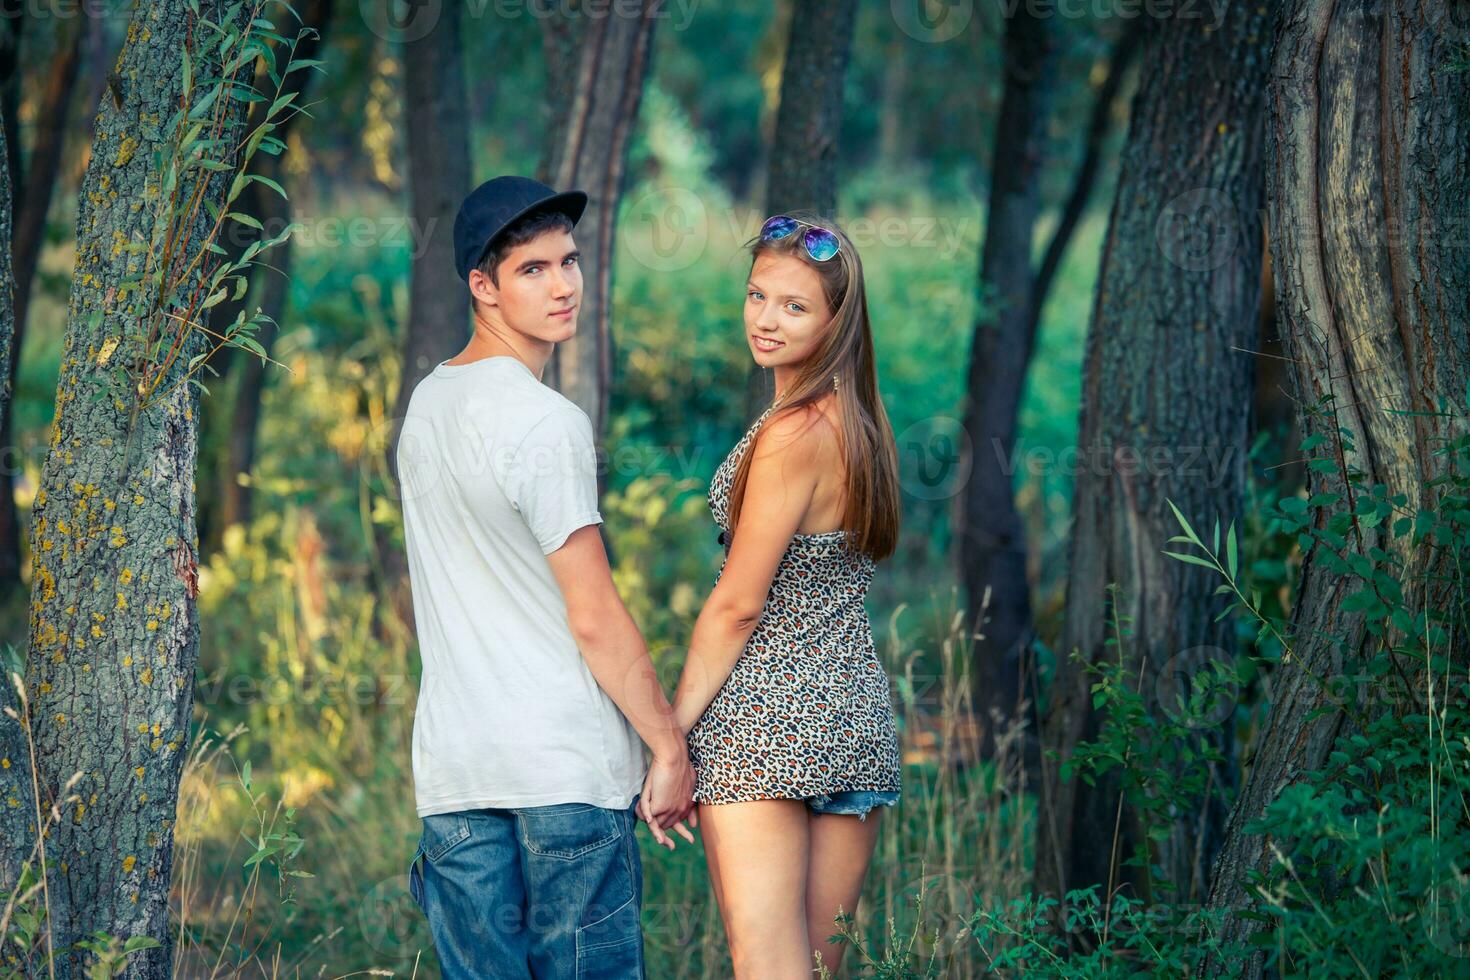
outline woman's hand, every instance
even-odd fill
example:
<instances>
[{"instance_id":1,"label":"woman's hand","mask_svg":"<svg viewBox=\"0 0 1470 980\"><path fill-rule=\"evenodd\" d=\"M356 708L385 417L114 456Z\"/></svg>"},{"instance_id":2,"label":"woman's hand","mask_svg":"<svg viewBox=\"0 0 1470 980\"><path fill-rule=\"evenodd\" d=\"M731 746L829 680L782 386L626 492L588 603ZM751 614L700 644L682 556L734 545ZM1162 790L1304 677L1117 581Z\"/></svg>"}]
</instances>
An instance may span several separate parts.
<instances>
[{"instance_id":1,"label":"woman's hand","mask_svg":"<svg viewBox=\"0 0 1470 980\"><path fill-rule=\"evenodd\" d=\"M694 773L686 753L682 758L662 759L655 757L647 773L637 808L638 815L647 822L657 843L672 850L675 846L675 842L662 831L667 827L673 829L688 842L693 843L695 839L682 822L687 815L691 827L697 827L697 814L693 802Z\"/></svg>"}]
</instances>

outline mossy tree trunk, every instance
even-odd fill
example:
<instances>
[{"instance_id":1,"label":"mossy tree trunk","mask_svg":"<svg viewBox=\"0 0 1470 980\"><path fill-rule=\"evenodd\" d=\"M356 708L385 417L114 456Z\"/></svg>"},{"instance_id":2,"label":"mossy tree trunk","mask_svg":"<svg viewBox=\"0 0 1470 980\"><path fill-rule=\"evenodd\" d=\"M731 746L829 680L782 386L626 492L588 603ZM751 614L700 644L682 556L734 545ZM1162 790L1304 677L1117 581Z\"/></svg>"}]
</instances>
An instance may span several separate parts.
<instances>
[{"instance_id":1,"label":"mossy tree trunk","mask_svg":"<svg viewBox=\"0 0 1470 980\"><path fill-rule=\"evenodd\" d=\"M1467 434L1464 403L1470 376L1470 253L1464 242L1470 219L1470 74L1462 65L1470 25L1449 5L1427 0L1300 0L1289 8L1277 38L1267 133L1269 222L1278 314L1297 406L1309 409L1328 397L1336 415L1305 411L1299 418L1304 437L1322 442L1313 455L1331 451L1330 466L1308 467L1308 494L1340 494L1346 513L1355 493L1343 474L1357 469L1366 487L1382 483L1388 497L1405 494L1407 515L1436 504L1427 483L1444 474L1449 457L1435 451ZM1244 831L1286 787L1327 764L1336 739L1356 728L1335 702L1345 689L1368 720L1390 711L1429 711L1422 645L1368 630L1363 613L1345 601L1364 584L1333 565L1318 543L1304 557L1291 626L1294 653L1273 675L1271 712L1229 820L1207 904L1228 911L1222 939L1243 942L1264 926L1251 917L1246 875L1270 868L1272 840ZM1355 518L1340 552L1369 557L1378 548L1396 564L1377 563L1399 582L1407 609L1447 609L1449 602L1426 585L1453 588L1462 571L1437 566L1447 549L1411 548L1409 536L1390 533L1392 519L1373 525ZM1395 655L1396 670L1367 682L1364 658L1389 646L1421 646L1418 656ZM1448 652L1454 676L1463 676L1470 662L1470 642L1456 628ZM1208 975L1234 975L1238 965L1211 961ZM1244 975L1262 976L1263 956L1256 955ZM1325 531L1327 513L1317 511L1312 530ZM1332 693L1318 679L1349 682ZM1345 453L1340 437L1345 431L1354 449Z\"/></svg>"},{"instance_id":2,"label":"mossy tree trunk","mask_svg":"<svg viewBox=\"0 0 1470 980\"><path fill-rule=\"evenodd\" d=\"M171 220L154 154L172 158L175 134L168 127L183 97L182 52L196 59L213 35L183 0L135 5L113 79L101 99L77 218L77 252L49 447L32 515L33 582L27 676L42 806L57 802L63 815L46 839L51 925L58 977L80 976L82 957L70 946L97 929L118 937L150 936L163 945L132 956L129 977L164 977L170 972L168 904L177 793L188 747L198 638L195 503L198 391L184 379L191 359L211 348L208 336L154 310L154 289L128 284L146 262L167 262L166 277L183 282L172 296L198 296L211 260L189 267L216 223L203 202L224 205L231 173L185 170L179 185L175 246L166 260L127 250L128 242L151 239L157 220ZM224 141L208 155L231 166L246 103L224 91L204 133ZM177 357L148 366L121 352L143 350L138 339L157 325L177 344ZM202 0L201 15L238 35L248 22L249 6ZM136 379L161 370L152 404L137 413ZM195 78L219 77L222 66L213 58L195 68ZM114 353L133 372L126 386L116 383ZM198 304L179 310L165 297L164 313L199 318ZM75 799L59 799L61 789L76 772ZM6 841L7 846L29 848L28 841Z\"/></svg>"}]
</instances>

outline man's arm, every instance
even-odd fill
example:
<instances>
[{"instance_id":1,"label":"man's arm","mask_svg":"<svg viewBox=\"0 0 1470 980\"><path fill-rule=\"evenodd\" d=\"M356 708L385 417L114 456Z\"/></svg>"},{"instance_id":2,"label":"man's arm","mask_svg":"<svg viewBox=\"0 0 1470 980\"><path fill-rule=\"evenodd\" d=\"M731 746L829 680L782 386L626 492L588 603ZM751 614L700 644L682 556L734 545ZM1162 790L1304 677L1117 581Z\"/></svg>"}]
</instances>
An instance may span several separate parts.
<instances>
[{"instance_id":1,"label":"man's arm","mask_svg":"<svg viewBox=\"0 0 1470 980\"><path fill-rule=\"evenodd\" d=\"M615 589L598 525L587 525L571 533L560 548L546 556L566 602L569 626L583 658L600 687L613 700L651 750L656 761L687 761L687 744L655 673L644 639Z\"/></svg>"}]
</instances>

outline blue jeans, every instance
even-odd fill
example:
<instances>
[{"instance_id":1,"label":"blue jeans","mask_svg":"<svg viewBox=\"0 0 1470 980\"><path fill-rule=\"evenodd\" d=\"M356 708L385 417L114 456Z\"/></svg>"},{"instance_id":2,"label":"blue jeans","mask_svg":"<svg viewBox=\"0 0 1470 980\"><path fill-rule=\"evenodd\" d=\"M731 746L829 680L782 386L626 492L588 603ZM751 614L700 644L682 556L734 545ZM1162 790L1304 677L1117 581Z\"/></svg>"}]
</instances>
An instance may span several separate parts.
<instances>
[{"instance_id":1,"label":"blue jeans","mask_svg":"<svg viewBox=\"0 0 1470 980\"><path fill-rule=\"evenodd\" d=\"M635 836L637 799L627 810L612 810L580 802L514 809L486 808L425 816L419 845L409 870L409 891L426 915L445 980L483 980L487 978L566 978L570 980L641 980L645 976L640 921L642 870Z\"/></svg>"},{"instance_id":2,"label":"blue jeans","mask_svg":"<svg viewBox=\"0 0 1470 980\"><path fill-rule=\"evenodd\" d=\"M850 814L859 816L860 820L865 820L869 811L880 805L891 807L897 805L900 795L898 791L841 791L834 794L821 794L806 798L808 808L817 813Z\"/></svg>"}]
</instances>

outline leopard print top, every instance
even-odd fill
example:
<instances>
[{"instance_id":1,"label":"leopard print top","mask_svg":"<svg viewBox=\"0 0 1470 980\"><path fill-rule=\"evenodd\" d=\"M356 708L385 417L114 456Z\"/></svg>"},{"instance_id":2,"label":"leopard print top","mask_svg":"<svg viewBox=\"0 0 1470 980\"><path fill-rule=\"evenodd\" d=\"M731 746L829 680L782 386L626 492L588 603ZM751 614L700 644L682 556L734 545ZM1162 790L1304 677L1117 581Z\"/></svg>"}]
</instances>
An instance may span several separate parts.
<instances>
[{"instance_id":1,"label":"leopard print top","mask_svg":"<svg viewBox=\"0 0 1470 980\"><path fill-rule=\"evenodd\" d=\"M696 780L693 798L698 803L715 804L774 798L803 798L845 791L900 791L900 758L888 679L877 655L864 601L875 568L870 556L849 549L842 530L794 536L778 565L762 614L733 670L687 737ZM711 483L708 499L728 559L730 547L729 494L739 459L773 408L767 408L722 462Z\"/></svg>"}]
</instances>

